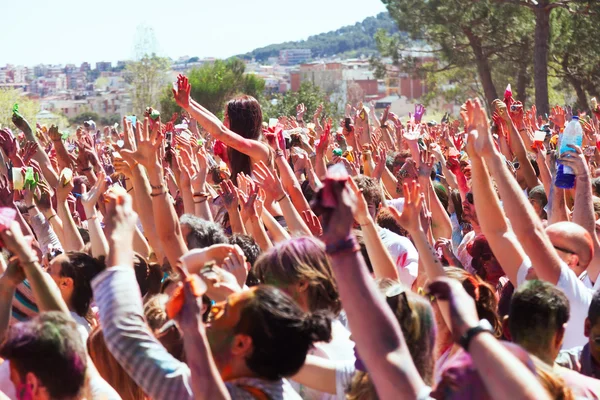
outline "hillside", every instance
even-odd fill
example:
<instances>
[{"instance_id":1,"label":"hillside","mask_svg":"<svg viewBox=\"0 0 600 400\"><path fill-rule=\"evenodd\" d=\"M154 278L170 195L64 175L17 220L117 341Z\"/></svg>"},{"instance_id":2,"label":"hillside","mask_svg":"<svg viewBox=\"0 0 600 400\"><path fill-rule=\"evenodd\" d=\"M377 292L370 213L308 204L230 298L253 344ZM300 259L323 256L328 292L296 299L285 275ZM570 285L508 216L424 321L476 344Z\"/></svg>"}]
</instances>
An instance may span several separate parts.
<instances>
[{"instance_id":1,"label":"hillside","mask_svg":"<svg viewBox=\"0 0 600 400\"><path fill-rule=\"evenodd\" d=\"M383 29L390 33L395 33L399 31L387 12L383 12L374 17L369 17L364 20L353 25L346 26L334 31L311 36L306 40L288 42L270 45L238 56L245 59L250 59L254 58L260 62L266 61L270 57L274 57L279 56L279 51L285 49L304 48L308 48L312 50L312 56L316 58L337 55L349 57L358 56L362 54L369 55L373 54L377 52L377 48L374 37L377 31Z\"/></svg>"}]
</instances>

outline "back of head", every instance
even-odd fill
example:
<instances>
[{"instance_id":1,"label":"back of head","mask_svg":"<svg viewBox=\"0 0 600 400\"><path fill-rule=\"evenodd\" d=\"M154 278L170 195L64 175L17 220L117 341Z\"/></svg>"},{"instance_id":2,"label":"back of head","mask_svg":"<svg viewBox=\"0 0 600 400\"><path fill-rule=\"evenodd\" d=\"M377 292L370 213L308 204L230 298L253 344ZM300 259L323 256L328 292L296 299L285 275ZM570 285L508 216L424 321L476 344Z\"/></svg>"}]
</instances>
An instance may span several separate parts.
<instances>
[{"instance_id":1,"label":"back of head","mask_svg":"<svg viewBox=\"0 0 600 400\"><path fill-rule=\"evenodd\" d=\"M25 378L28 373L32 373L46 389L50 398L59 399L76 397L82 390L85 383L87 364L86 350L75 323L70 317L61 312L46 312L26 322L17 323L11 327L0 350L0 357L10 361L11 365L18 372L21 382L25 382Z\"/></svg>"},{"instance_id":2,"label":"back of head","mask_svg":"<svg viewBox=\"0 0 600 400\"><path fill-rule=\"evenodd\" d=\"M536 350L543 351L550 348L551 342L556 334L568 320L570 315L569 302L563 292L550 283L538 280L527 281L514 292L511 300L508 324L512 341L524 347L529 351Z\"/></svg>"},{"instance_id":3,"label":"back of head","mask_svg":"<svg viewBox=\"0 0 600 400\"><path fill-rule=\"evenodd\" d=\"M71 252L64 253L68 259L61 263L61 277L67 277L73 279L73 288L72 301L74 310L79 316L84 317L88 314L90 305L93 297L93 293L91 283L94 277L104 270L104 263L93 257L83 252Z\"/></svg>"},{"instance_id":4,"label":"back of head","mask_svg":"<svg viewBox=\"0 0 600 400\"><path fill-rule=\"evenodd\" d=\"M309 311L327 310L336 315L341 311L341 302L329 260L322 242L311 237L299 237L282 242L262 254L256 262L253 270L256 276L262 283L280 287L284 287L304 282L308 283L307 296Z\"/></svg>"},{"instance_id":5,"label":"back of head","mask_svg":"<svg viewBox=\"0 0 600 400\"><path fill-rule=\"evenodd\" d=\"M181 225L185 225L188 229L188 232L185 238L188 249L191 249L208 247L215 244L223 244L228 243L228 239L220 225L214 222L205 220L194 215L188 214L183 214L180 220Z\"/></svg>"},{"instance_id":6,"label":"back of head","mask_svg":"<svg viewBox=\"0 0 600 400\"><path fill-rule=\"evenodd\" d=\"M226 106L226 115L229 122L229 129L233 132L247 139L259 140L262 135L262 111L259 103L255 98L245 95L233 99L228 102ZM235 182L238 173L243 172L250 175L251 171L251 164L250 157L230 147L227 150L230 162L231 172L231 179Z\"/></svg>"},{"instance_id":7,"label":"back of head","mask_svg":"<svg viewBox=\"0 0 600 400\"><path fill-rule=\"evenodd\" d=\"M313 313L304 313L294 300L284 292L274 287L260 284L255 291L251 300L246 304L241 312L240 319L235 329L235 334L244 334L250 336L252 340L253 350L251 355L247 357L246 364L258 377L268 380L276 380L294 375L304 364L308 351L314 342L330 341L331 337L331 314L326 311L320 311Z\"/></svg>"},{"instance_id":8,"label":"back of head","mask_svg":"<svg viewBox=\"0 0 600 400\"><path fill-rule=\"evenodd\" d=\"M552 243L555 247L565 249L570 251L577 255L579 259L579 267L586 268L592 260L594 253L594 246L591 236L587 230L581 226L572 222L563 221L561 222L555 223L546 227L546 232Z\"/></svg>"},{"instance_id":9,"label":"back of head","mask_svg":"<svg viewBox=\"0 0 600 400\"><path fill-rule=\"evenodd\" d=\"M90 334L88 338L87 345L88 352L97 370L104 380L117 391L123 400L145 400L145 395L142 390L133 380L121 366L110 352L106 346L102 329L97 326Z\"/></svg>"},{"instance_id":10,"label":"back of head","mask_svg":"<svg viewBox=\"0 0 600 400\"><path fill-rule=\"evenodd\" d=\"M599 177L592 179L592 183L593 195L600 197L600 177Z\"/></svg>"},{"instance_id":11,"label":"back of head","mask_svg":"<svg viewBox=\"0 0 600 400\"><path fill-rule=\"evenodd\" d=\"M435 319L431 305L424 297L416 294L399 284L397 284L386 290L386 299L388 304L392 309L400 325L410 353L414 363L421 376L427 385L431 386L435 383L433 382L434 364L434 352L436 332Z\"/></svg>"},{"instance_id":12,"label":"back of head","mask_svg":"<svg viewBox=\"0 0 600 400\"><path fill-rule=\"evenodd\" d=\"M435 182L437 183L434 183L434 188L436 195L442 204L444 210L448 210L449 197L448 193L445 188L444 186L439 183Z\"/></svg>"},{"instance_id":13,"label":"back of head","mask_svg":"<svg viewBox=\"0 0 600 400\"><path fill-rule=\"evenodd\" d=\"M168 321L168 317L166 311L166 305L168 301L169 297L165 294L157 294L147 299L144 305L144 316L148 325L152 331L156 332Z\"/></svg>"},{"instance_id":14,"label":"back of head","mask_svg":"<svg viewBox=\"0 0 600 400\"><path fill-rule=\"evenodd\" d=\"M381 227L389 230L401 236L407 237L408 235L405 229L403 229L389 209L391 207L382 207L377 214L376 221L377 225Z\"/></svg>"},{"instance_id":15,"label":"back of head","mask_svg":"<svg viewBox=\"0 0 600 400\"><path fill-rule=\"evenodd\" d=\"M148 293L152 295L160 292L160 288L163 275L160 265L156 263L150 263L141 255L135 252L134 257L134 268L136 276L136 280L140 289L142 296L144 296Z\"/></svg>"},{"instance_id":16,"label":"back of head","mask_svg":"<svg viewBox=\"0 0 600 400\"><path fill-rule=\"evenodd\" d=\"M592 326L593 326L599 321L600 315L600 291L595 291L590 304L588 311L588 318Z\"/></svg>"},{"instance_id":17,"label":"back of head","mask_svg":"<svg viewBox=\"0 0 600 400\"><path fill-rule=\"evenodd\" d=\"M446 274L449 278L455 279L461 282L463 287L467 292L475 301L479 318L488 320L494 329L496 337L501 337L502 333L502 325L497 313L497 307L498 303L494 289L487 283L482 280L479 276L471 274L462 269L453 267L444 267Z\"/></svg>"},{"instance_id":18,"label":"back of head","mask_svg":"<svg viewBox=\"0 0 600 400\"><path fill-rule=\"evenodd\" d=\"M379 209L383 202L383 195L380 184L374 179L363 175L359 175L353 178L357 186L362 192L368 205L374 206L375 210Z\"/></svg>"},{"instance_id":19,"label":"back of head","mask_svg":"<svg viewBox=\"0 0 600 400\"><path fill-rule=\"evenodd\" d=\"M528 198L531 199L538 201L542 207L546 206L548 202L547 196L544 189L543 185L539 185L534 187L528 192Z\"/></svg>"}]
</instances>

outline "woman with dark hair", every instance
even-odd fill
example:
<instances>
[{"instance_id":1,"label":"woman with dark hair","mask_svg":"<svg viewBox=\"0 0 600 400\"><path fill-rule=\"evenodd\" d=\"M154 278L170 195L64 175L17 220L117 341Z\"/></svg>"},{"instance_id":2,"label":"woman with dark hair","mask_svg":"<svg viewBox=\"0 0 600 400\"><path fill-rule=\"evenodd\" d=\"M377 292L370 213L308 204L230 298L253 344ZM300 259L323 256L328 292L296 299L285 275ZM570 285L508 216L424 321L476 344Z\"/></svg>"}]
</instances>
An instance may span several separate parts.
<instances>
[{"instance_id":1,"label":"woman with dark hair","mask_svg":"<svg viewBox=\"0 0 600 400\"><path fill-rule=\"evenodd\" d=\"M227 147L227 156L225 162L230 166L232 182L236 182L237 175L242 172L250 176L254 164L262 161L270 166L272 159L270 148L266 143L261 142L262 136L262 111L260 105L256 99L246 95L234 98L228 102L225 108L223 123L212 113L191 98L191 86L186 76L179 75L177 85L173 90L176 103L185 110L205 129L216 139L224 143Z\"/></svg>"},{"instance_id":2,"label":"woman with dark hair","mask_svg":"<svg viewBox=\"0 0 600 400\"><path fill-rule=\"evenodd\" d=\"M341 311L341 302L329 260L322 242L312 237L299 237L280 243L261 255L254 265L254 272L256 276L262 283L275 286L289 294L300 306L304 311L313 313L326 311L338 317ZM334 319L331 326L332 339L329 343L317 342L311 350L310 354L330 360L351 362L355 359L354 352L354 344L350 339L350 334L339 319ZM330 398L326 394L311 390L302 386L295 385L296 390L303 398L316 399L325 399Z\"/></svg>"}]
</instances>

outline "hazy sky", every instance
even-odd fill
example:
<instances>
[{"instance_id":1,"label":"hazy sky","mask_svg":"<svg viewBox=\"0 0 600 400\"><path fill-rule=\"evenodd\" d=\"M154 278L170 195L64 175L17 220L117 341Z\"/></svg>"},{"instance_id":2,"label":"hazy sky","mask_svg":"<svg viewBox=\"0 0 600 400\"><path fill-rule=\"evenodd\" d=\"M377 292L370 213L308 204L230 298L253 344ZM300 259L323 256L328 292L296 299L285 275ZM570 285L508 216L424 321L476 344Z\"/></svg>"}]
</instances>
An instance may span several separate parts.
<instances>
[{"instance_id":1,"label":"hazy sky","mask_svg":"<svg viewBox=\"0 0 600 400\"><path fill-rule=\"evenodd\" d=\"M386 10L380 0L304 0L300 1L280 0L173 0L169 1L147 0L107 0L93 1L71 0L36 0L22 1L8 0L2 2L2 23L0 27L0 67L8 63L31 66L39 63L56 64L124 60L134 57L134 44L138 27L143 25L153 27L160 55L176 58L184 55L204 57L225 57L246 52L266 45L291 40L305 39L311 35L333 30L362 20Z\"/></svg>"}]
</instances>

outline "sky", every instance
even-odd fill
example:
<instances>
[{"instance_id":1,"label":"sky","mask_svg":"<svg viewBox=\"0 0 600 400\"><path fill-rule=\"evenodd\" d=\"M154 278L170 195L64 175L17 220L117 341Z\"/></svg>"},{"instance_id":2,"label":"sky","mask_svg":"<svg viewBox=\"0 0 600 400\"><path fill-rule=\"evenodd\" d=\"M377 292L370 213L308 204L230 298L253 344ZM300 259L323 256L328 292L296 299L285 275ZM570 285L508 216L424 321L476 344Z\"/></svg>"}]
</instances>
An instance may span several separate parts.
<instances>
[{"instance_id":1,"label":"sky","mask_svg":"<svg viewBox=\"0 0 600 400\"><path fill-rule=\"evenodd\" d=\"M223 58L247 52L259 47L291 40L299 40L361 21L386 10L381 0L304 0L300 1L282 0L173 0L169 1L147 0L102 0L98 1L66 0L45 0L13 1L7 0L2 5L3 18L0 36L0 66L7 64L32 66L38 64L60 64L88 62L125 60L134 58L136 40L142 27L152 27L156 40L158 54L176 59L182 55Z\"/></svg>"}]
</instances>

